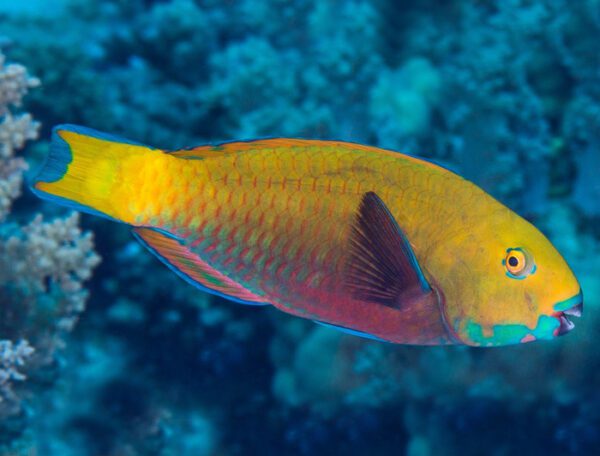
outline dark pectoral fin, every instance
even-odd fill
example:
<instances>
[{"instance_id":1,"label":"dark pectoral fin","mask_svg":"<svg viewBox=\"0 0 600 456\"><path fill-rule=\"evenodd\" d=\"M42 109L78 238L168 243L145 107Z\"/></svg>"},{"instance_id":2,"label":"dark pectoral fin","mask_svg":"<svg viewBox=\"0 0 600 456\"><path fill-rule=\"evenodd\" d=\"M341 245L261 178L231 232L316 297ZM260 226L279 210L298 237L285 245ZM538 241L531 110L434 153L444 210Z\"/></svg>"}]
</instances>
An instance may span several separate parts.
<instances>
[{"instance_id":1,"label":"dark pectoral fin","mask_svg":"<svg viewBox=\"0 0 600 456\"><path fill-rule=\"evenodd\" d=\"M375 192L368 192L363 197L351 228L350 241L350 252L346 273L346 285L350 292L356 299L377 303L391 307L402 307L402 300L413 300L432 291L423 274L408 240L384 203Z\"/></svg>"},{"instance_id":2,"label":"dark pectoral fin","mask_svg":"<svg viewBox=\"0 0 600 456\"><path fill-rule=\"evenodd\" d=\"M187 281L207 292L219 295L231 300L246 304L267 304L263 298L254 294L209 265L180 241L162 232L149 228L133 228L134 234L139 241L175 272Z\"/></svg>"}]
</instances>

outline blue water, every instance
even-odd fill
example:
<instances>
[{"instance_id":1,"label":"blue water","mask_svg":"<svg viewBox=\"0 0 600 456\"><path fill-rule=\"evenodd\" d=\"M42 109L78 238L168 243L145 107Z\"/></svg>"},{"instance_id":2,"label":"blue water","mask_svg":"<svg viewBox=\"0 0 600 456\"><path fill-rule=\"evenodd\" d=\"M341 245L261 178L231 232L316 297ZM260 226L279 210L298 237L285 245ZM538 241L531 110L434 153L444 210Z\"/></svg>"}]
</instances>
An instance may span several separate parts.
<instances>
[{"instance_id":1,"label":"blue water","mask_svg":"<svg viewBox=\"0 0 600 456\"><path fill-rule=\"evenodd\" d=\"M0 453L8 455L72 456L187 455L430 455L597 454L600 443L600 352L595 346L600 320L600 4L597 0L396 1L326 0L162 0L80 0L28 1L0 0L0 49L8 61L23 65L42 84L31 88L20 106L9 105L13 115L29 112L40 124L38 137L12 153L0 147L0 204L10 179L23 174L21 156L35 169L47 152L50 128L59 123L77 123L167 149L238 139L285 137L339 139L379 146L437 160L471 180L542 229L573 267L585 294L585 313L571 333L556 340L496 349L403 347L353 337L265 308L238 305L204 294L180 280L134 240L126 227L84 214L78 225L94 235L94 249L103 259L98 265L91 246L60 228L32 232L26 225L40 212L47 221L68 216L68 210L38 200L20 182L9 184L22 190L0 223ZM17 342L26 341L36 352L18 351ZM0 109L0 133L8 114Z\"/></svg>"}]
</instances>

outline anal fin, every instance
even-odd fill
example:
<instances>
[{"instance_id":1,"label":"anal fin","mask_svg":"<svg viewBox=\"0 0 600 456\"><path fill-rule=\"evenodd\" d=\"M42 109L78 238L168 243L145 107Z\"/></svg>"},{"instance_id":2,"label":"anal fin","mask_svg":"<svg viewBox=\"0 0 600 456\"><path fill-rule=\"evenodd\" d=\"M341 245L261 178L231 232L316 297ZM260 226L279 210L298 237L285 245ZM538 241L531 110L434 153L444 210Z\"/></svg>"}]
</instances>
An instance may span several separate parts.
<instances>
[{"instance_id":1,"label":"anal fin","mask_svg":"<svg viewBox=\"0 0 600 456\"><path fill-rule=\"evenodd\" d=\"M332 324L316 320L312 320L316 323L322 326L333 329L348 334L364 338L381 342L390 342L378 337L361 331L355 330Z\"/></svg>"},{"instance_id":2,"label":"anal fin","mask_svg":"<svg viewBox=\"0 0 600 456\"><path fill-rule=\"evenodd\" d=\"M203 290L243 304L260 305L269 304L261 297L253 293L215 269L204 261L179 240L160 231L150 228L134 228L133 232L135 237L164 263L186 281Z\"/></svg>"}]
</instances>

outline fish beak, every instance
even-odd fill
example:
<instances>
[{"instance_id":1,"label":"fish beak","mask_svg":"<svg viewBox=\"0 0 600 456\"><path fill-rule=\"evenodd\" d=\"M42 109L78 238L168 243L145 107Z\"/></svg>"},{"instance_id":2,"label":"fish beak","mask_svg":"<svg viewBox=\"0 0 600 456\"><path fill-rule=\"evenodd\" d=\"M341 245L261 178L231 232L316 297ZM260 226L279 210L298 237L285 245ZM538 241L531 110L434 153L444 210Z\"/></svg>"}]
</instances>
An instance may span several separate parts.
<instances>
[{"instance_id":1,"label":"fish beak","mask_svg":"<svg viewBox=\"0 0 600 456\"><path fill-rule=\"evenodd\" d=\"M581 292L579 294L567 300L557 304L554 308L561 308L566 309L554 313L553 316L559 320L560 325L555 331L555 336L561 336L571 331L576 325L567 317L581 317L583 310L583 296Z\"/></svg>"},{"instance_id":2,"label":"fish beak","mask_svg":"<svg viewBox=\"0 0 600 456\"><path fill-rule=\"evenodd\" d=\"M564 311L564 314L571 316L577 317L581 317L582 316L583 308L583 304L581 301L580 303L569 309Z\"/></svg>"}]
</instances>

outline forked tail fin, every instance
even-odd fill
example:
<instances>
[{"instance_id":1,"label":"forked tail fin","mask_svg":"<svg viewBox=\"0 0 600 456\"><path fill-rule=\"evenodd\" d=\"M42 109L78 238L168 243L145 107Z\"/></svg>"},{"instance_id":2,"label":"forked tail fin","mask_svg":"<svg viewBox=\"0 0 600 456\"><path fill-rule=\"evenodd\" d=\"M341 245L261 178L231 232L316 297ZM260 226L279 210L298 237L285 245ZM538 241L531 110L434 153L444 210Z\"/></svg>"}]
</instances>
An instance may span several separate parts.
<instances>
[{"instance_id":1,"label":"forked tail fin","mask_svg":"<svg viewBox=\"0 0 600 456\"><path fill-rule=\"evenodd\" d=\"M162 153L152 148L84 127L73 125L59 125L53 129L52 140L48 157L32 184L32 191L41 198L53 201L80 211L103 216L128 223L133 223L132 217L128 210L126 189L127 171L138 169L149 154Z\"/></svg>"}]
</instances>

